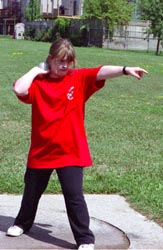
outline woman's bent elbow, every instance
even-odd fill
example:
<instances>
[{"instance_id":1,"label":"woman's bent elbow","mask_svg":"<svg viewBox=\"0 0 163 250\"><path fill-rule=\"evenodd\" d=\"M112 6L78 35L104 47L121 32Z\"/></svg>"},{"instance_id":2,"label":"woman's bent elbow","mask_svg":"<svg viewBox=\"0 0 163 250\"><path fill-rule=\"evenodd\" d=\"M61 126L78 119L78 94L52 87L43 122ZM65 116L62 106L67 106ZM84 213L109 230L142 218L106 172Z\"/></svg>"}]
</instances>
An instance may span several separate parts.
<instances>
[{"instance_id":1,"label":"woman's bent elbow","mask_svg":"<svg viewBox=\"0 0 163 250\"><path fill-rule=\"evenodd\" d=\"M16 95L20 96L28 94L28 91L24 91L19 88L19 86L16 86L16 83L13 87L13 90Z\"/></svg>"}]
</instances>

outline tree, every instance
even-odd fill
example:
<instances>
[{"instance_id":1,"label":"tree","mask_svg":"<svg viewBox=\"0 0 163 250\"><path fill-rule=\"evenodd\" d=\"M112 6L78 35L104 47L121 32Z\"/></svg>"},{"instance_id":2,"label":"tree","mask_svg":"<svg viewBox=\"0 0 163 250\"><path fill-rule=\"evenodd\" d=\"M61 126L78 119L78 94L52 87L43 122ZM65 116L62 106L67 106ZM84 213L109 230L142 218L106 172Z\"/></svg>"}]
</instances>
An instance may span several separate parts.
<instances>
[{"instance_id":1,"label":"tree","mask_svg":"<svg viewBox=\"0 0 163 250\"><path fill-rule=\"evenodd\" d=\"M30 0L28 5L27 6L25 10L25 17L26 21L32 21L40 19L40 1L38 0Z\"/></svg>"},{"instance_id":2,"label":"tree","mask_svg":"<svg viewBox=\"0 0 163 250\"><path fill-rule=\"evenodd\" d=\"M132 16L133 11L133 7L129 2L128 0L85 0L84 2L83 9L84 17L89 18L90 18L94 17L102 20L104 26L106 31L107 31L105 34L105 38L107 38L109 32L110 39L112 39L113 34L114 30L114 27L118 25L123 25L130 21Z\"/></svg>"},{"instance_id":3,"label":"tree","mask_svg":"<svg viewBox=\"0 0 163 250\"><path fill-rule=\"evenodd\" d=\"M139 0L139 8L140 14L142 19L150 21L149 22L149 28L147 31L147 32L150 36L151 33L155 39L156 37L158 40L156 50L156 55L160 54L159 53L159 49L161 40L163 40L163 1L161 0Z\"/></svg>"}]
</instances>

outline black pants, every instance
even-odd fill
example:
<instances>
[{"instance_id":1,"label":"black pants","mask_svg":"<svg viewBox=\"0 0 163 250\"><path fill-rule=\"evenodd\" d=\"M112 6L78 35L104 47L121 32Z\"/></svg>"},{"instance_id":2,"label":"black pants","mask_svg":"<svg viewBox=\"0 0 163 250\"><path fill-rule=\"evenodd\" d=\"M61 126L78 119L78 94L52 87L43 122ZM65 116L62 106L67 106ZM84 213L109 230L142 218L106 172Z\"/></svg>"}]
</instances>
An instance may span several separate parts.
<instances>
[{"instance_id":1,"label":"black pants","mask_svg":"<svg viewBox=\"0 0 163 250\"><path fill-rule=\"evenodd\" d=\"M82 190L83 182L83 168L79 167L66 167L64 168L60 168L56 170L62 189L65 201L67 212L68 217L73 234L76 241L77 245L84 244L94 243L94 237L93 233L89 230L89 216L87 206L83 194L83 188ZM14 224L18 226L22 227L25 232L31 228L34 221L38 205L39 200L46 188L51 175L54 169L33 169L27 168L25 175L25 187L20 210Z\"/></svg>"}]
</instances>

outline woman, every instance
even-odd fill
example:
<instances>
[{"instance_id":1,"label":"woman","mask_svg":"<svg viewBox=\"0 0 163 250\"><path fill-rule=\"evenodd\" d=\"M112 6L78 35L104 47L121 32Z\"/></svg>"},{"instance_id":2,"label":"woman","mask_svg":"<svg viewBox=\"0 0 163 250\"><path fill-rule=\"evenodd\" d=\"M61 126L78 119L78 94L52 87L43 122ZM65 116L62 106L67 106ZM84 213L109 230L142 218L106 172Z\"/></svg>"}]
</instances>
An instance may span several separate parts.
<instances>
[{"instance_id":1,"label":"woman","mask_svg":"<svg viewBox=\"0 0 163 250\"><path fill-rule=\"evenodd\" d=\"M125 74L141 79L146 70L138 67L106 66L101 66L93 68L89 68L75 69L76 61L75 51L70 41L66 39L57 39L51 46L47 60L48 68L34 67L16 81L14 85L14 91L20 101L32 105L32 120L31 143L27 161L27 166L25 176L25 187L20 210L15 220L14 225L8 229L7 235L12 236L19 236L25 232L29 231L34 221L39 200L47 186L50 176L54 169L56 170L62 189L65 201L68 217L73 234L79 250L85 249L90 250L94 249L95 238L89 227L89 216L87 206L83 194L83 168L92 165L92 161L89 150L84 125L84 115L85 103L89 97L104 86L106 79L122 76Z\"/></svg>"}]
</instances>

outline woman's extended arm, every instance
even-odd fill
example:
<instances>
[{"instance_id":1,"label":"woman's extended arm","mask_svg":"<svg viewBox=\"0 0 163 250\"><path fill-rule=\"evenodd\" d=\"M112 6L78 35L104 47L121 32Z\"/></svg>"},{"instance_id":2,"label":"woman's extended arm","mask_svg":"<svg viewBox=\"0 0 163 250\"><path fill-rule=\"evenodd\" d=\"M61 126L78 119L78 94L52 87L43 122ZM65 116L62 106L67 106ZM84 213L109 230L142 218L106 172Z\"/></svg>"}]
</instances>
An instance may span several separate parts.
<instances>
[{"instance_id":1,"label":"woman's extended arm","mask_svg":"<svg viewBox=\"0 0 163 250\"><path fill-rule=\"evenodd\" d=\"M138 67L131 67L115 66L102 66L99 71L97 75L97 80L102 80L109 79L121 76L125 74L125 75L129 75L134 77L138 79L139 81L142 78L144 73L146 74L148 73L145 69Z\"/></svg>"}]
</instances>

